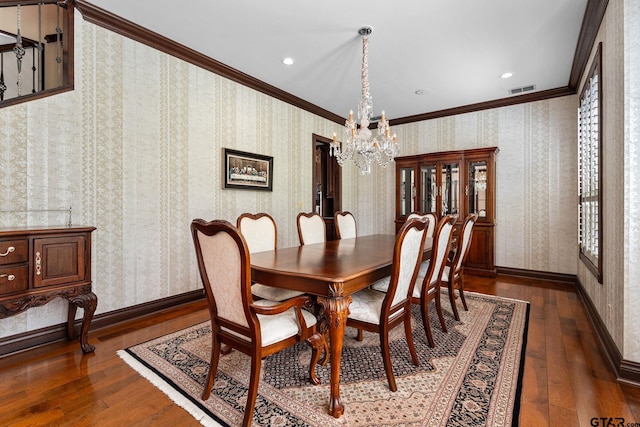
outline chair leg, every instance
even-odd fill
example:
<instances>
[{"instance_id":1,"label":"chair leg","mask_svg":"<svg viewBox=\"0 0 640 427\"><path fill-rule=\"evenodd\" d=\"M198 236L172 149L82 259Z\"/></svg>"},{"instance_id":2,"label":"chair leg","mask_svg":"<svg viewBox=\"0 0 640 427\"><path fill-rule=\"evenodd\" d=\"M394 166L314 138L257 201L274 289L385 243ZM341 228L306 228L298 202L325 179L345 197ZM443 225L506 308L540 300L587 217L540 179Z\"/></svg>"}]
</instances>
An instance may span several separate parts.
<instances>
[{"instance_id":1,"label":"chair leg","mask_svg":"<svg viewBox=\"0 0 640 427\"><path fill-rule=\"evenodd\" d=\"M428 310L428 299L423 298L421 301L422 319L429 346L433 348L435 345L432 334L429 317Z\"/></svg>"},{"instance_id":2,"label":"chair leg","mask_svg":"<svg viewBox=\"0 0 640 427\"><path fill-rule=\"evenodd\" d=\"M309 372L310 382L315 385L320 384L320 380L317 376L315 371L315 367L318 363L321 352L324 349L326 349L326 345L324 342L324 338L321 334L315 333L305 341L312 347L312 354L310 363ZM326 352L325 355L326 358Z\"/></svg>"},{"instance_id":3,"label":"chair leg","mask_svg":"<svg viewBox=\"0 0 640 427\"><path fill-rule=\"evenodd\" d=\"M259 380L261 364L261 359L258 355L254 353L251 358L251 370L249 386L247 399L243 421L242 425L247 427L251 425L258 391Z\"/></svg>"},{"instance_id":4,"label":"chair leg","mask_svg":"<svg viewBox=\"0 0 640 427\"><path fill-rule=\"evenodd\" d=\"M408 345L412 359L414 365L418 366L419 364L415 348L412 334L411 321L411 304L405 309L405 317L404 321L405 333Z\"/></svg>"},{"instance_id":5,"label":"chair leg","mask_svg":"<svg viewBox=\"0 0 640 427\"><path fill-rule=\"evenodd\" d=\"M319 359L318 364L322 366L326 366L329 360L329 354L330 356L329 348L328 331L324 330L321 334L322 338L323 351L322 358Z\"/></svg>"},{"instance_id":6,"label":"chair leg","mask_svg":"<svg viewBox=\"0 0 640 427\"><path fill-rule=\"evenodd\" d=\"M457 321L460 321L460 319L455 300L454 288L453 283L453 278L449 278L449 280L447 283L448 290L450 303L453 311L454 317Z\"/></svg>"},{"instance_id":7,"label":"chair leg","mask_svg":"<svg viewBox=\"0 0 640 427\"><path fill-rule=\"evenodd\" d=\"M312 311L319 320L317 331L322 335L324 348L322 357L318 363L322 366L326 366L329 360L330 351L329 350L329 329L328 320L325 313L322 305L317 302L317 297L313 297Z\"/></svg>"},{"instance_id":8,"label":"chair leg","mask_svg":"<svg viewBox=\"0 0 640 427\"><path fill-rule=\"evenodd\" d=\"M363 341L363 329L357 329L357 338L356 336L357 341Z\"/></svg>"},{"instance_id":9,"label":"chair leg","mask_svg":"<svg viewBox=\"0 0 640 427\"><path fill-rule=\"evenodd\" d=\"M210 365L205 382L204 389L202 395L202 400L208 400L214 383L219 359L220 349L220 342L216 338L215 334L212 332L212 348L210 361Z\"/></svg>"},{"instance_id":10,"label":"chair leg","mask_svg":"<svg viewBox=\"0 0 640 427\"><path fill-rule=\"evenodd\" d=\"M464 296L464 284L463 279L461 273L458 277L458 284L459 294L464 307L465 311L468 311L468 307Z\"/></svg>"},{"instance_id":11,"label":"chair leg","mask_svg":"<svg viewBox=\"0 0 640 427\"><path fill-rule=\"evenodd\" d=\"M442 312L441 301L440 285L438 285L435 295L436 310L439 318L442 329L444 332L448 332L446 326Z\"/></svg>"},{"instance_id":12,"label":"chair leg","mask_svg":"<svg viewBox=\"0 0 640 427\"><path fill-rule=\"evenodd\" d=\"M380 329L380 336L381 348L385 371L387 376L388 381L390 390L393 392L397 392L397 387L394 376L390 358L390 352L388 336L388 330L384 327Z\"/></svg>"}]
</instances>

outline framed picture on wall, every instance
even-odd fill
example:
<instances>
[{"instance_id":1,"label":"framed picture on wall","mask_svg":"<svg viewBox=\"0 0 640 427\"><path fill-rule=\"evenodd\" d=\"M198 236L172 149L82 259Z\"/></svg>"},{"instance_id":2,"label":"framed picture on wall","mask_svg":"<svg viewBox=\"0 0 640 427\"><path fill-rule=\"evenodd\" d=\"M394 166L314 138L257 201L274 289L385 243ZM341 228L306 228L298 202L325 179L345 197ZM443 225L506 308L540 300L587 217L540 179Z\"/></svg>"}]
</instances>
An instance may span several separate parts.
<instances>
[{"instance_id":1,"label":"framed picture on wall","mask_svg":"<svg viewBox=\"0 0 640 427\"><path fill-rule=\"evenodd\" d=\"M224 189L242 189L272 191L273 174L273 157L229 149L223 148Z\"/></svg>"}]
</instances>

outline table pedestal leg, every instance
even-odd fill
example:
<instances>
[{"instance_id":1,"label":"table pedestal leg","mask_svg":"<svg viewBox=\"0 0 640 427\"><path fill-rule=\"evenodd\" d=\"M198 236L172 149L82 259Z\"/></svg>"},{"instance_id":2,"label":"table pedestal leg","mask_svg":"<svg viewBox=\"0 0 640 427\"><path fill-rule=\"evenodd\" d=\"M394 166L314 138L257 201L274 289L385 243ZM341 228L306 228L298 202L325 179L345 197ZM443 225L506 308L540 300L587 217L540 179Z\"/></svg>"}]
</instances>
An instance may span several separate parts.
<instances>
[{"instance_id":1,"label":"table pedestal leg","mask_svg":"<svg viewBox=\"0 0 640 427\"><path fill-rule=\"evenodd\" d=\"M324 299L321 303L324 307L324 310L328 324L330 344L330 368L331 372L330 383L330 391L329 414L336 418L342 416L344 412L344 407L340 399L340 392L339 388L340 382L340 376L341 356L346 322L349 312L348 308L351 301L350 296L344 297L341 296L337 297Z\"/></svg>"}]
</instances>

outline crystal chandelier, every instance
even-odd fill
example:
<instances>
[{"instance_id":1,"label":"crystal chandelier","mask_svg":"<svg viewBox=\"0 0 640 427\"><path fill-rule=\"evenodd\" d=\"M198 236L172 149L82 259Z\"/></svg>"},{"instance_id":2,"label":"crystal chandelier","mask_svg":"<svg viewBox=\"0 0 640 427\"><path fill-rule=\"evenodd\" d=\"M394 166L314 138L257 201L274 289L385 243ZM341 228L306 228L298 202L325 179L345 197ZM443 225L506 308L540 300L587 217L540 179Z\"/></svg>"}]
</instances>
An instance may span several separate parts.
<instances>
[{"instance_id":1,"label":"crystal chandelier","mask_svg":"<svg viewBox=\"0 0 640 427\"><path fill-rule=\"evenodd\" d=\"M353 120L353 110L349 114L349 118L345 123L345 142L339 143L335 132L330 147L330 154L336 158L339 165L343 166L349 160L353 161L358 167L363 175L371 173L371 165L375 161L382 167L386 167L399 153L396 135L390 136L390 127L383 110L375 135L369 128L373 111L372 98L370 94L368 75L368 37L372 32L372 28L367 26L359 29L358 33L362 36L363 50L361 77L362 88L358 108L358 115L359 125Z\"/></svg>"}]
</instances>

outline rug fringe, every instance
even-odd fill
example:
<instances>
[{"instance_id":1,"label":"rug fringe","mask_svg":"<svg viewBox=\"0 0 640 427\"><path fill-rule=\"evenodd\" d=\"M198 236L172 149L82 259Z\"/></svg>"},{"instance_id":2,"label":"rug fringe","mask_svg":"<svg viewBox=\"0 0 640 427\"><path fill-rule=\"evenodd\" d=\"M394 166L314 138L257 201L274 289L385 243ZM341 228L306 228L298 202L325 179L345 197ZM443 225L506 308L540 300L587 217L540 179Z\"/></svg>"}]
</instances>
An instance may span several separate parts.
<instances>
[{"instance_id":1,"label":"rug fringe","mask_svg":"<svg viewBox=\"0 0 640 427\"><path fill-rule=\"evenodd\" d=\"M124 350L118 350L117 353L119 357L142 376L168 396L172 401L185 410L204 426L209 427L224 427L211 418L196 405L195 405L187 398L180 393L176 392L174 388L169 385L156 374L130 355Z\"/></svg>"}]
</instances>

